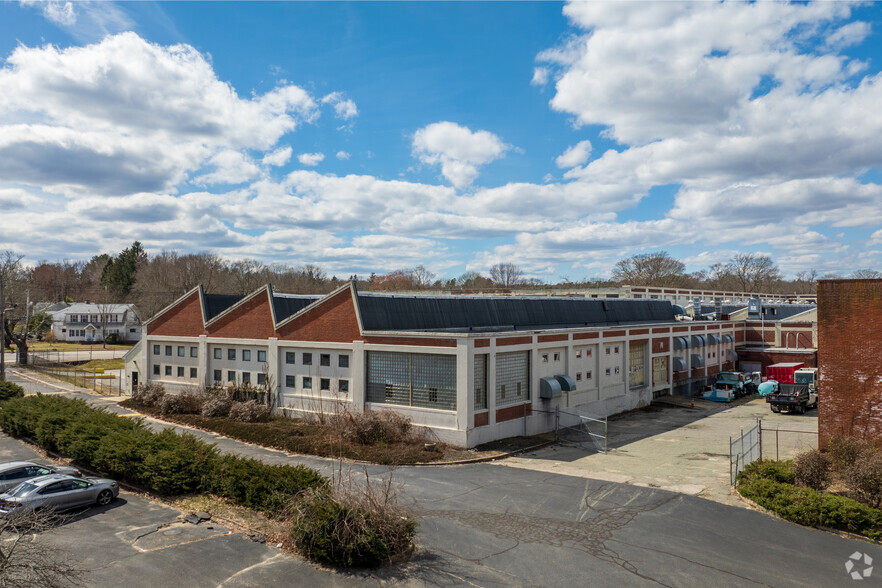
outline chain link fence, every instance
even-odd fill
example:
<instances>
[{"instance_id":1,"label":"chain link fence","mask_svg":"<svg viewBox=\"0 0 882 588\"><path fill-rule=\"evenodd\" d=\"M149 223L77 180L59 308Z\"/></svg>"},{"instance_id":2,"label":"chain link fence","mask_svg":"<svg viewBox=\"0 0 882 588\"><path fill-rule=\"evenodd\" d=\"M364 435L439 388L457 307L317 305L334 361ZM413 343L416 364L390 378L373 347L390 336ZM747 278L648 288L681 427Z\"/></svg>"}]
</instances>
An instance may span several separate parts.
<instances>
[{"instance_id":1,"label":"chain link fence","mask_svg":"<svg viewBox=\"0 0 882 588\"><path fill-rule=\"evenodd\" d=\"M123 395L123 369L107 369L83 367L92 360L90 351L76 352L71 359L71 352L43 351L30 351L28 359L28 368L61 381L92 390L103 395Z\"/></svg>"},{"instance_id":2,"label":"chain link fence","mask_svg":"<svg viewBox=\"0 0 882 588\"><path fill-rule=\"evenodd\" d=\"M565 411L557 409L555 413L556 424L555 428L556 442L575 445L582 448L596 451L600 453L606 453L608 449L608 423L606 417L597 417L586 413Z\"/></svg>"},{"instance_id":3,"label":"chain link fence","mask_svg":"<svg viewBox=\"0 0 882 588\"><path fill-rule=\"evenodd\" d=\"M745 432L742 428L741 433L737 438L730 437L730 481L732 486L735 486L738 474L749 464L762 458L762 432L761 421L758 419L755 425Z\"/></svg>"}]
</instances>

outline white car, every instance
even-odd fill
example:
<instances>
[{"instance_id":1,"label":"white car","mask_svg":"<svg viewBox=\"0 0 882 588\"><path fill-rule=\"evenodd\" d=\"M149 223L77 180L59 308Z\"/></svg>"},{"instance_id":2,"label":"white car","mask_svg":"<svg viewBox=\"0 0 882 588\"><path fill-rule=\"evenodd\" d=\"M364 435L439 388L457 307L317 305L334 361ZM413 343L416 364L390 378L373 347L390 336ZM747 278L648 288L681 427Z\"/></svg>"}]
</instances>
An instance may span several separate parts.
<instances>
[{"instance_id":1,"label":"white car","mask_svg":"<svg viewBox=\"0 0 882 588\"><path fill-rule=\"evenodd\" d=\"M60 511L93 504L104 506L116 499L119 492L119 487L116 481L100 478L83 478L60 474L51 474L29 480L0 495L0 515L4 516L37 509L49 508Z\"/></svg>"},{"instance_id":2,"label":"white car","mask_svg":"<svg viewBox=\"0 0 882 588\"><path fill-rule=\"evenodd\" d=\"M80 477L84 476L78 468L66 466L60 466L49 464L41 464L29 461L13 461L11 462L0 463L0 492L4 492L18 485L22 482L37 477L55 473L60 474L65 474Z\"/></svg>"}]
</instances>

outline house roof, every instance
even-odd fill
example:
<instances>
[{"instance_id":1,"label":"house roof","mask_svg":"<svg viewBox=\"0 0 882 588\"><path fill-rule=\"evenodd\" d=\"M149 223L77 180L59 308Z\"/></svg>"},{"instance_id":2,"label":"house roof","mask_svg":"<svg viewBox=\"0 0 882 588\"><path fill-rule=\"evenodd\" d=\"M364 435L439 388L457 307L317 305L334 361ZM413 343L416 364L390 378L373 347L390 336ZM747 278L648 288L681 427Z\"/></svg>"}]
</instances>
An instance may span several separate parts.
<instances>
[{"instance_id":1,"label":"house roof","mask_svg":"<svg viewBox=\"0 0 882 588\"><path fill-rule=\"evenodd\" d=\"M304 295L282 294L274 292L272 300L276 321L281 322L311 304L324 297L320 295Z\"/></svg>"},{"instance_id":2,"label":"house roof","mask_svg":"<svg viewBox=\"0 0 882 588\"><path fill-rule=\"evenodd\" d=\"M134 305L130 304L107 304L85 303L75 303L62 309L51 313L54 317L63 317L69 314L122 314L126 312L134 312Z\"/></svg>"}]
</instances>

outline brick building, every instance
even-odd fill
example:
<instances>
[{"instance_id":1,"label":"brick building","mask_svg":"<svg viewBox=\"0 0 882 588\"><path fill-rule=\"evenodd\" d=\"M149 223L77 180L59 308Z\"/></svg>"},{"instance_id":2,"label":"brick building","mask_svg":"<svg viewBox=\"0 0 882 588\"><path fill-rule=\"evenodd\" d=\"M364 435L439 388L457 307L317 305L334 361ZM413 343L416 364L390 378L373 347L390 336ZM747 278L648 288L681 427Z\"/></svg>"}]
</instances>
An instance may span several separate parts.
<instances>
[{"instance_id":1,"label":"brick building","mask_svg":"<svg viewBox=\"0 0 882 588\"><path fill-rule=\"evenodd\" d=\"M818 351L819 383L819 440L822 447L834 436L851 436L874 439L882 443L882 279L867 280L821 280L818 284L818 329L819 347Z\"/></svg>"}]
</instances>

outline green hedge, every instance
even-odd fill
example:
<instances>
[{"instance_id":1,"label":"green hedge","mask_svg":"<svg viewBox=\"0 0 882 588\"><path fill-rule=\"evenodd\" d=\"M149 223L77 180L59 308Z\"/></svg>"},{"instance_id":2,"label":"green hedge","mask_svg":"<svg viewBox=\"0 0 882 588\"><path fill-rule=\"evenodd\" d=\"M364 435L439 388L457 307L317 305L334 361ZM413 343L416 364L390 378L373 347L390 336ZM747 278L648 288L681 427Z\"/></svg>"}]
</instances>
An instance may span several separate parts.
<instances>
[{"instance_id":1,"label":"green hedge","mask_svg":"<svg viewBox=\"0 0 882 588\"><path fill-rule=\"evenodd\" d=\"M737 489L741 495L774 512L789 521L808 526L823 526L859 534L874 540L882 538L882 511L868 506L849 498L804 487L798 487L783 480L789 479L792 483L792 465L788 462L776 462L760 461L749 465L739 476Z\"/></svg>"},{"instance_id":2,"label":"green hedge","mask_svg":"<svg viewBox=\"0 0 882 588\"><path fill-rule=\"evenodd\" d=\"M0 380L0 402L17 397L24 397L24 389L18 385L4 380Z\"/></svg>"},{"instance_id":3,"label":"green hedge","mask_svg":"<svg viewBox=\"0 0 882 588\"><path fill-rule=\"evenodd\" d=\"M72 458L76 463L96 470L107 476L132 483L166 496L189 493L212 492L241 505L275 514L279 512L291 497L306 489L327 486L327 480L316 471L302 466L273 466L251 459L219 454L215 447L189 434L178 434L170 429L155 434L139 419L122 418L103 410L90 407L86 402L57 396L36 395L23 398L14 398L5 403L0 411L0 428L13 436L30 438L43 448Z\"/></svg>"}]
</instances>

